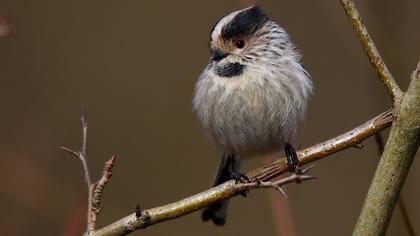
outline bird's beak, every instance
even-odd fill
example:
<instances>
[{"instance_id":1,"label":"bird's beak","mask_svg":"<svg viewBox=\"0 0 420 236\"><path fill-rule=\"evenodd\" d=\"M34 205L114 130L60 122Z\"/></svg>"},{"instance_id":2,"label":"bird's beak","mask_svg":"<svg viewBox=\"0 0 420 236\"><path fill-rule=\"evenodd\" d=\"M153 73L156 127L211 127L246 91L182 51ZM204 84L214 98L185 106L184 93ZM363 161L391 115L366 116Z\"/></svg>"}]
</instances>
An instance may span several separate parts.
<instances>
[{"instance_id":1,"label":"bird's beak","mask_svg":"<svg viewBox=\"0 0 420 236\"><path fill-rule=\"evenodd\" d=\"M211 58L210 56L211 61L219 61L221 60L227 56L228 56L228 53L227 53L220 51L216 50L212 50L211 53Z\"/></svg>"}]
</instances>

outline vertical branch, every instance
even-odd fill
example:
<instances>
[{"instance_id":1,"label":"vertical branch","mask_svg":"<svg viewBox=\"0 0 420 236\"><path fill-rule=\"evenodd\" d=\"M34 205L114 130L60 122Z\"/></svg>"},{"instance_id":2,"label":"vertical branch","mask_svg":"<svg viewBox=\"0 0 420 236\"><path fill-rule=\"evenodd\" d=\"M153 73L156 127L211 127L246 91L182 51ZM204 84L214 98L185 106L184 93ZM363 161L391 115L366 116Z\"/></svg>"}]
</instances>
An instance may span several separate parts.
<instances>
[{"instance_id":1,"label":"vertical branch","mask_svg":"<svg viewBox=\"0 0 420 236\"><path fill-rule=\"evenodd\" d=\"M82 114L80 118L82 127L82 144L81 151L79 151L79 158L82 162L85 175L85 179L87 184L88 198L87 222L87 232L90 232L94 230L96 218L93 214L92 209L93 192L95 187L92 184L90 173L88 166L87 159L87 147L88 143L87 138L87 134L88 124L86 114L85 106L83 104L82 109Z\"/></svg>"},{"instance_id":2,"label":"vertical branch","mask_svg":"<svg viewBox=\"0 0 420 236\"><path fill-rule=\"evenodd\" d=\"M82 130L82 143L80 151L75 151L66 147L61 146L61 148L74 156L78 157L82 164L84 173L85 181L87 186L88 194L87 221L86 235L90 235L95 230L96 226L97 217L101 210L102 193L107 182L108 182L112 175L111 171L116 159L114 156L106 162L101 179L97 183L92 183L89 168L87 161L87 151L88 143L87 136L88 124L86 115L86 111L84 106L82 106L82 113L80 118L81 122Z\"/></svg>"},{"instance_id":3,"label":"vertical branch","mask_svg":"<svg viewBox=\"0 0 420 236\"><path fill-rule=\"evenodd\" d=\"M87 221L87 232L90 232L94 230L92 222L92 216L91 212L92 206L92 201L93 187L92 183L89 169L87 161L87 133L88 125L86 115L85 107L83 105L82 107L82 111L80 119L82 128L82 143L80 151L75 151L66 147L62 146L60 148L75 156L81 161L83 169L84 174L84 178L86 183L88 195L88 200Z\"/></svg>"},{"instance_id":4,"label":"vertical branch","mask_svg":"<svg viewBox=\"0 0 420 236\"><path fill-rule=\"evenodd\" d=\"M88 146L87 137L87 132L88 126L86 114L85 106L82 106L82 114L80 118L82 126L82 143L81 154L86 160L87 154L87 144ZM90 180L90 175L88 175L87 177L88 182L92 182ZM87 167L87 164L86 165Z\"/></svg>"},{"instance_id":5,"label":"vertical branch","mask_svg":"<svg viewBox=\"0 0 420 236\"><path fill-rule=\"evenodd\" d=\"M375 69L380 79L384 85L388 93L391 97L394 102L394 105L397 105L401 99L402 93L401 89L400 89L382 58L371 38L366 28L363 23L358 11L353 1L351 0L340 0L350 21L353 27L367 54L372 65Z\"/></svg>"}]
</instances>

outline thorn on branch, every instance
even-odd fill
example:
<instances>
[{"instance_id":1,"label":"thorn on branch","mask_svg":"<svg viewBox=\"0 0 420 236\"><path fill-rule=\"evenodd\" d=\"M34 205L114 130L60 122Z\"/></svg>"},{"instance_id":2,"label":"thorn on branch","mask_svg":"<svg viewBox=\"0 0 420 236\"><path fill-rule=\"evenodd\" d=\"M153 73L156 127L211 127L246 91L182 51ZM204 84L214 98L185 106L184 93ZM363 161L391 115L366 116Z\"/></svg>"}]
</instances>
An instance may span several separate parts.
<instances>
[{"instance_id":1,"label":"thorn on branch","mask_svg":"<svg viewBox=\"0 0 420 236\"><path fill-rule=\"evenodd\" d=\"M218 201L233 197L248 189L255 189L259 187L257 179L261 181L269 181L282 174L288 172L288 166L284 157L264 166L255 169L247 173L252 182L235 184L234 180L229 181L220 185L183 199L161 206L142 211L142 214L138 219L133 212L126 216L100 229L95 230L90 236L109 235L125 235L136 230L145 228L159 223L177 218L192 213L198 209L206 207ZM388 111L375 117L361 125L345 133L297 152L301 164L307 164L324 158L338 152L351 147L355 144L390 126L392 119L387 122L378 122L378 120L383 120L383 117L391 114L392 118L392 111ZM294 182L297 180L293 179L289 182ZM301 171L307 172L306 169Z\"/></svg>"},{"instance_id":2,"label":"thorn on branch","mask_svg":"<svg viewBox=\"0 0 420 236\"><path fill-rule=\"evenodd\" d=\"M60 146L60 150L61 149L67 152L72 155L74 155L74 156L79 158L79 152L77 152L71 149L64 146Z\"/></svg>"},{"instance_id":3,"label":"thorn on branch","mask_svg":"<svg viewBox=\"0 0 420 236\"><path fill-rule=\"evenodd\" d=\"M290 176L273 181L262 181L257 178L256 179L254 183L255 184L254 188L273 188L280 192L285 198L287 198L287 194L285 192L282 188L283 185L294 182L298 184L302 183L302 182L307 180L316 179L316 177L310 175L306 175L306 174L309 170L313 168L313 165L312 165L305 169L297 168L296 172Z\"/></svg>"}]
</instances>

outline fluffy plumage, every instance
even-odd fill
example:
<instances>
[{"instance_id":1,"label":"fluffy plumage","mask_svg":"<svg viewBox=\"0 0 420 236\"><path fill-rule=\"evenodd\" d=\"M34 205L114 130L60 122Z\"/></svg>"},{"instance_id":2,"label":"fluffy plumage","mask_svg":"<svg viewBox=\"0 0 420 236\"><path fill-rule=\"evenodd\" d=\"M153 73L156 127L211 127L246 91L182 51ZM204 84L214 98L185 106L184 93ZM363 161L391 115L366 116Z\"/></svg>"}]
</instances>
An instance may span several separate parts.
<instances>
[{"instance_id":1,"label":"fluffy plumage","mask_svg":"<svg viewBox=\"0 0 420 236\"><path fill-rule=\"evenodd\" d=\"M304 118L308 99L312 90L312 82L300 62L300 56L283 28L263 14L258 7L254 6L242 10L236 11L222 18L214 27L210 36L210 47L212 54L212 58L207 66L200 76L196 85L193 106L200 122L206 133L216 145L222 154L232 156L235 160L281 152L285 142L292 143ZM221 182L220 177L216 176L215 184ZM221 216L225 212L213 212Z\"/></svg>"}]
</instances>

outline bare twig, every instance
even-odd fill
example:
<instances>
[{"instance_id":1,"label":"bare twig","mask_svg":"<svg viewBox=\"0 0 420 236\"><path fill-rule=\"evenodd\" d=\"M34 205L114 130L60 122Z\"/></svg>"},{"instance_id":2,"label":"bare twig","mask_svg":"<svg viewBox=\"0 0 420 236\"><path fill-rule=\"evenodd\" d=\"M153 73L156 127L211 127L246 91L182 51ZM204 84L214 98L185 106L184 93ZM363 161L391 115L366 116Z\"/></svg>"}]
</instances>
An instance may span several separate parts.
<instances>
[{"instance_id":1,"label":"bare twig","mask_svg":"<svg viewBox=\"0 0 420 236\"><path fill-rule=\"evenodd\" d=\"M87 232L90 232L94 230L94 228L92 228L92 217L91 213L92 205L92 193L93 195L92 187L92 183L90 175L90 173L87 161L87 132L88 126L85 109L83 105L82 109L82 113L80 118L82 127L82 146L80 151L75 151L69 148L62 146L60 148L69 153L77 157L78 157L82 164L84 172L85 181L87 186L88 196L88 201L87 222Z\"/></svg>"},{"instance_id":2,"label":"bare twig","mask_svg":"<svg viewBox=\"0 0 420 236\"><path fill-rule=\"evenodd\" d=\"M100 236L98 235L107 236L125 235L138 229L143 228L165 221L180 217L198 210L218 201L235 196L256 186L250 186L246 183L236 183L232 180L202 192L176 202L146 210L141 211L140 217L138 212L133 213L101 229L94 231L91 235ZM393 118L391 111L387 111L356 128L346 133L324 142L298 152L299 161L303 164L307 164L330 155L344 149L349 148L362 141L372 135L390 126ZM270 164L252 171L247 174L254 182L257 178L261 182L270 180L288 171L288 166L284 158L282 158Z\"/></svg>"},{"instance_id":3,"label":"bare twig","mask_svg":"<svg viewBox=\"0 0 420 236\"><path fill-rule=\"evenodd\" d=\"M83 167L85 180L87 186L88 194L87 222L86 236L95 230L96 224L97 216L100 212L101 208L101 203L102 193L104 188L106 184L109 180L112 174L111 172L116 158L114 156L106 162L101 179L97 182L93 184L91 178L89 169L87 161L87 150L88 144L87 135L88 125L85 108L83 105L82 109L82 113L80 118L81 122L82 130L82 143L80 151L75 151L69 148L62 146L60 148L65 151L77 157L81 162Z\"/></svg>"},{"instance_id":4,"label":"bare twig","mask_svg":"<svg viewBox=\"0 0 420 236\"><path fill-rule=\"evenodd\" d=\"M261 181L257 178L256 177L256 181L246 184L252 188L271 188L275 189L281 193L286 199L288 197L287 196L285 192L281 187L282 186L289 183L293 182L300 183L306 180L315 179L316 177L304 174L309 171L313 166L313 165L305 169L301 170L300 170L296 173L285 178L282 178L278 180L272 181Z\"/></svg>"},{"instance_id":5,"label":"bare twig","mask_svg":"<svg viewBox=\"0 0 420 236\"><path fill-rule=\"evenodd\" d=\"M116 158L117 157L113 156L107 161L106 160L103 171L102 176L99 181L92 185L91 190L93 192L92 197L92 207L90 212L91 216L91 222L92 226L90 227L94 230L96 228L96 224L97 216L101 211L102 194L106 184L112 176L112 169L115 163Z\"/></svg>"},{"instance_id":6,"label":"bare twig","mask_svg":"<svg viewBox=\"0 0 420 236\"><path fill-rule=\"evenodd\" d=\"M371 38L366 28L363 23L358 11L353 1L351 0L340 0L352 25L367 54L372 65L375 69L380 79L386 88L387 92L391 97L394 102L394 105L398 105L399 102L402 96L402 92L386 65Z\"/></svg>"}]
</instances>

